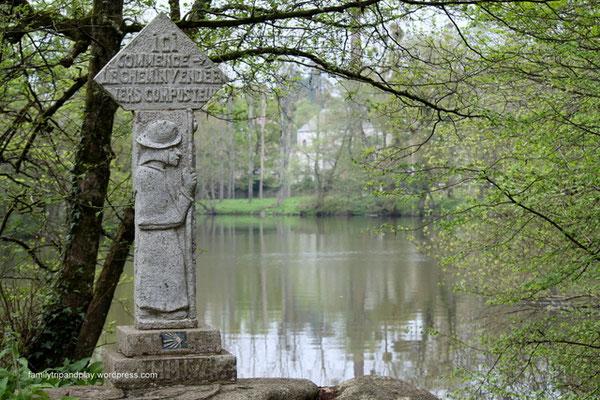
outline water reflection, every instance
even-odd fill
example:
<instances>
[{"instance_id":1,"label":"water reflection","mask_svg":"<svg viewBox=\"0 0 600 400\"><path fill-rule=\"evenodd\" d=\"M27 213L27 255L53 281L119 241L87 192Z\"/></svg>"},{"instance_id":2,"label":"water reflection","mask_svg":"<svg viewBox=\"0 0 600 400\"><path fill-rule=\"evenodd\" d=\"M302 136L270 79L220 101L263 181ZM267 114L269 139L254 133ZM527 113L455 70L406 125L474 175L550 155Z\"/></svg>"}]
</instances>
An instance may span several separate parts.
<instances>
[{"instance_id":1,"label":"water reflection","mask_svg":"<svg viewBox=\"0 0 600 400\"><path fill-rule=\"evenodd\" d=\"M365 230L385 221L365 218L298 219L294 218L209 217L198 220L198 243L207 251L199 257L198 289L200 317L222 330L226 347L238 357L239 377L276 376L305 377L321 385L329 385L356 376L373 373L419 381L423 386L444 389L434 378L450 371L452 362L449 345L444 339L430 336L428 329L433 328L452 334L456 331L457 314L464 314L469 305L457 298L449 288L441 285L441 271L436 263L418 253L410 242L400 236L371 234Z\"/></svg>"},{"instance_id":2,"label":"water reflection","mask_svg":"<svg viewBox=\"0 0 600 400\"><path fill-rule=\"evenodd\" d=\"M475 305L473 300L455 295L450 287L442 285L443 273L434 261L418 253L410 242L400 235L378 235L367 232L367 228L386 222L412 224L410 220L392 221L370 218L321 218L265 217L198 217L198 246L205 250L198 258L198 317L221 330L225 348L237 356L239 377L288 377L307 378L320 385L332 385L359 375L380 374L409 380L442 396L450 384L439 377L452 371L458 357L448 340L430 333L431 328L453 335L465 324ZM119 324L131 322L125 314L113 309L112 316ZM127 286L122 286L117 294L127 299Z\"/></svg>"}]
</instances>

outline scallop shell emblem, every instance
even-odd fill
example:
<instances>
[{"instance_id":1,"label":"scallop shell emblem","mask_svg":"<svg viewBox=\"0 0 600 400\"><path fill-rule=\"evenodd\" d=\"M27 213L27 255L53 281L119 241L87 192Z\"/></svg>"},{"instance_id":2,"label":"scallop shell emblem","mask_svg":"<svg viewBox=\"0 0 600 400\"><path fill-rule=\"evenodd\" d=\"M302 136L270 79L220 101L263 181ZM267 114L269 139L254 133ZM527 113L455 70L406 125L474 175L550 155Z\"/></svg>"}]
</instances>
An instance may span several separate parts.
<instances>
[{"instance_id":1,"label":"scallop shell emblem","mask_svg":"<svg viewBox=\"0 0 600 400\"><path fill-rule=\"evenodd\" d=\"M170 350L181 349L187 347L186 337L185 332L167 332L161 333L162 343L163 349Z\"/></svg>"}]
</instances>

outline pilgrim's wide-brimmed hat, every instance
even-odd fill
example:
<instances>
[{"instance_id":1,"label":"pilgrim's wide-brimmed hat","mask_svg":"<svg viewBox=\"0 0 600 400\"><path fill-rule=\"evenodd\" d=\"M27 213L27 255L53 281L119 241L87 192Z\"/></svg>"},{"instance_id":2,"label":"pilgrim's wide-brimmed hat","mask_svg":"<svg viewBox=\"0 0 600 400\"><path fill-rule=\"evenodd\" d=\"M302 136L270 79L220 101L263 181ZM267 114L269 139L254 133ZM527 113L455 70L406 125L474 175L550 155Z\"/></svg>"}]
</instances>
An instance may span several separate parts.
<instances>
[{"instance_id":1,"label":"pilgrim's wide-brimmed hat","mask_svg":"<svg viewBox=\"0 0 600 400\"><path fill-rule=\"evenodd\" d=\"M165 149L176 145L181 142L181 135L175 123L167 120L158 120L151 123L142 133L137 136L136 141L140 144L146 147L156 149Z\"/></svg>"}]
</instances>

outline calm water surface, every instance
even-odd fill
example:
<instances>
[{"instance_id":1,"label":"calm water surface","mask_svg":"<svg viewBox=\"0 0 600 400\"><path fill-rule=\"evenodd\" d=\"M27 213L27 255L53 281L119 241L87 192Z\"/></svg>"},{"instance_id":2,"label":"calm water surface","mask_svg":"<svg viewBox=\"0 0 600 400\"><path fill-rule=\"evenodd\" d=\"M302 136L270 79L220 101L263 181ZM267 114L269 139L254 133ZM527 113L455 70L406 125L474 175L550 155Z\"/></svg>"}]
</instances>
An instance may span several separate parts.
<instances>
[{"instance_id":1,"label":"calm water surface","mask_svg":"<svg viewBox=\"0 0 600 400\"><path fill-rule=\"evenodd\" d=\"M198 246L205 251L198 256L198 318L222 330L224 347L237 357L238 377L284 377L307 378L320 385L332 385L356 376L375 374L407 379L441 396L454 385L442 375L451 373L456 364L464 361L452 342L443 336L431 334L432 329L451 336L468 334L472 318L479 306L475 299L453 293L439 265L432 259L418 253L413 245L402 235L377 235L367 230L386 222L412 226L416 221L356 217L344 218L253 217L198 217ZM120 285L109 319L118 325L131 324L131 283Z\"/></svg>"}]
</instances>

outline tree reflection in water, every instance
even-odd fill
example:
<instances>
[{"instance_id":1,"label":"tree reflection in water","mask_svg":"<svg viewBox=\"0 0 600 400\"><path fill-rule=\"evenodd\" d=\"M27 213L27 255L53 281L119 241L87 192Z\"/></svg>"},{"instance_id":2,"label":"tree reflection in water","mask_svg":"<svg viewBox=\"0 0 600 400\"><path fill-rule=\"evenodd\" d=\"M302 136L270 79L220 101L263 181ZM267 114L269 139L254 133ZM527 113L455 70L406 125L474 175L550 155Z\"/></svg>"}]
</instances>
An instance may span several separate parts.
<instances>
[{"instance_id":1,"label":"tree reflection in water","mask_svg":"<svg viewBox=\"0 0 600 400\"><path fill-rule=\"evenodd\" d=\"M225 348L237 356L239 377L284 377L305 378L323 386L335 384L358 375L376 374L409 380L441 397L459 384L445 378L458 365L477 368L483 361L466 351L444 336L431 334L430 329L467 341L475 332L473 318L482 307L478 300L453 293L451 284L444 285L445 274L435 261L418 253L413 245L402 236L372 234L367 230L385 223L416 225L417 221L370 218L226 217L198 217L198 247L206 251L198 255L197 287L198 319L221 329ZM133 285L129 282L119 286L108 320L110 324L132 325L131 306ZM105 334L100 343L114 344L114 336ZM125 277L133 275L131 264L126 267Z\"/></svg>"},{"instance_id":2,"label":"tree reflection in water","mask_svg":"<svg viewBox=\"0 0 600 400\"><path fill-rule=\"evenodd\" d=\"M373 218L221 217L198 218L198 245L206 251L198 257L198 316L221 330L226 348L238 357L238 377L299 377L309 379L320 385L331 385L356 376L367 374L385 375L409 380L442 396L454 383L439 377L451 373L455 365L467 362L449 339L429 332L434 329L451 336L469 334L471 317L480 304L474 299L452 293L451 285L443 285L444 274L435 261L418 253L410 242L400 235L377 235L366 231L385 222L415 224L410 220L391 221Z\"/></svg>"}]
</instances>

